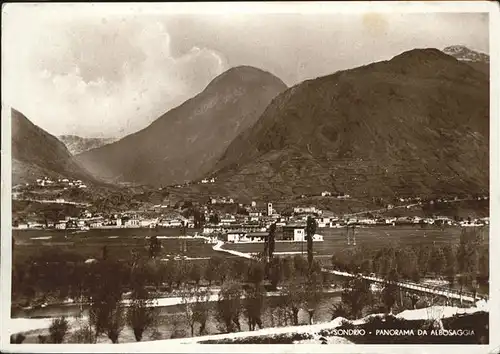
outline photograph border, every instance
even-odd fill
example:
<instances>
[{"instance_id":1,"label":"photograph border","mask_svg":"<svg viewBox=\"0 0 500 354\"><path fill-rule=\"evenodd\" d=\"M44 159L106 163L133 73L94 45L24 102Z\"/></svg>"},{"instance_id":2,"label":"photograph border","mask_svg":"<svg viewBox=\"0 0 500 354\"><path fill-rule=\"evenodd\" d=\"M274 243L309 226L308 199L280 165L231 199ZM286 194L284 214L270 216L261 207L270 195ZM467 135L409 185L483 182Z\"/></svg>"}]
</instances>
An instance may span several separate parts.
<instances>
[{"instance_id":1,"label":"photograph border","mask_svg":"<svg viewBox=\"0 0 500 354\"><path fill-rule=\"evenodd\" d=\"M294 345L272 345L269 349L260 345L204 345L175 344L175 340L170 342L165 340L137 343L109 344L10 344L10 336L8 332L11 310L11 251L12 247L11 152L11 132L10 109L2 94L1 144L1 198L0 317L0 350L4 352L36 353L50 353L55 352L68 353L97 352L110 353L137 352L188 353L196 351L219 353L247 353L267 351L285 353L303 353L307 352L328 353L336 352L355 353L391 352L414 353L449 352L455 354L462 353L491 353L498 352L500 344L500 259L490 256L490 333L488 345L313 345L306 344ZM55 14L64 8L65 11L74 6L92 6L100 12L104 11L134 13L141 8L145 11L167 11L171 14L176 13L224 13L229 15L239 13L351 13L368 12L385 13L390 12L413 13L438 12L453 12L457 13L476 12L489 13L490 101L490 236L500 232L500 218L495 217L500 213L499 145L500 93L499 81L500 77L500 42L494 34L500 32L500 5L495 1L447 1L409 2L403 1L385 2L284 2L224 3L75 3L43 3L38 5L53 7ZM500 240L496 237L490 237L490 255L500 251ZM10 3L2 5L2 15L11 8L29 5L28 3ZM9 47L2 36L2 55ZM5 92L4 84L2 80L2 92Z\"/></svg>"}]
</instances>

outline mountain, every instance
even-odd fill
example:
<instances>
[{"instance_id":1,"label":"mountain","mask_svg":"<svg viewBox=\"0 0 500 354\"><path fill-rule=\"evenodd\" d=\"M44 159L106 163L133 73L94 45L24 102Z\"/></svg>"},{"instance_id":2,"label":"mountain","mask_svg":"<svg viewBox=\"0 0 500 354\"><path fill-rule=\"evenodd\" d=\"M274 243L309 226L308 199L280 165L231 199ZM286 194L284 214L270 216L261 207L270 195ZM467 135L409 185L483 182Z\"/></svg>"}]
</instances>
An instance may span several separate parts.
<instances>
[{"instance_id":1,"label":"mountain","mask_svg":"<svg viewBox=\"0 0 500 354\"><path fill-rule=\"evenodd\" d=\"M228 70L217 77L199 94L163 115L146 128L111 144L77 155L76 159L95 175L109 181L122 181L154 185L168 185L196 179L211 171L232 140L239 134L254 124L274 97L287 88L280 79L269 73L249 66L240 66Z\"/></svg>"},{"instance_id":2,"label":"mountain","mask_svg":"<svg viewBox=\"0 0 500 354\"><path fill-rule=\"evenodd\" d=\"M62 135L58 137L67 147L71 154L75 155L92 149L100 147L104 145L109 144L117 140L113 138L86 138L74 135Z\"/></svg>"},{"instance_id":3,"label":"mountain","mask_svg":"<svg viewBox=\"0 0 500 354\"><path fill-rule=\"evenodd\" d=\"M12 146L12 181L14 185L20 183L30 182L37 178L45 176L50 177L58 177L62 176L76 178L89 181L93 179L88 173L72 159L71 154L63 143L53 136L34 124L19 111L11 109L12 134L11 138Z\"/></svg>"},{"instance_id":4,"label":"mountain","mask_svg":"<svg viewBox=\"0 0 500 354\"><path fill-rule=\"evenodd\" d=\"M489 55L472 50L462 45L455 45L453 46L449 46L443 49L443 52L454 57L459 60L465 62L477 70L481 71L489 75L489 64L490 60Z\"/></svg>"},{"instance_id":5,"label":"mountain","mask_svg":"<svg viewBox=\"0 0 500 354\"><path fill-rule=\"evenodd\" d=\"M230 195L245 197L278 197L329 191L361 199L390 196L429 196L453 194L487 193L489 188L489 77L439 50L430 48L407 51L387 61L383 61L303 82L287 90L275 98L255 125L238 136L229 146L211 174L218 177L215 188L222 188Z\"/></svg>"}]
</instances>

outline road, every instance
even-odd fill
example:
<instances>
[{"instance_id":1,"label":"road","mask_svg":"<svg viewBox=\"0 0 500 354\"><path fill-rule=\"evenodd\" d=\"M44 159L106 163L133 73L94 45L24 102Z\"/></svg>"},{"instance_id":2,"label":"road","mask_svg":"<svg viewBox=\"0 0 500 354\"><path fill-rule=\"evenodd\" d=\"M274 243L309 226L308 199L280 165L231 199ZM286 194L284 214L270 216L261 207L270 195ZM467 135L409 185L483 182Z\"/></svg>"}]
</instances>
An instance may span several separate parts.
<instances>
[{"instance_id":1,"label":"road","mask_svg":"<svg viewBox=\"0 0 500 354\"><path fill-rule=\"evenodd\" d=\"M408 204L396 206L390 209L386 208L375 209L371 210L367 210L359 212L347 214L344 215L346 216L352 216L361 215L369 213L376 213L385 212L391 210L403 208L409 208L413 207L418 206L421 204L419 203L411 203L413 204ZM451 200L443 201L443 203L453 203L457 202L474 200L475 199L466 198L462 198L464 199Z\"/></svg>"},{"instance_id":2,"label":"road","mask_svg":"<svg viewBox=\"0 0 500 354\"><path fill-rule=\"evenodd\" d=\"M75 202L67 201L47 200L27 199L14 199L17 201L26 201L42 203L47 204L65 204L70 205L87 206L87 207L92 205L88 203Z\"/></svg>"}]
</instances>

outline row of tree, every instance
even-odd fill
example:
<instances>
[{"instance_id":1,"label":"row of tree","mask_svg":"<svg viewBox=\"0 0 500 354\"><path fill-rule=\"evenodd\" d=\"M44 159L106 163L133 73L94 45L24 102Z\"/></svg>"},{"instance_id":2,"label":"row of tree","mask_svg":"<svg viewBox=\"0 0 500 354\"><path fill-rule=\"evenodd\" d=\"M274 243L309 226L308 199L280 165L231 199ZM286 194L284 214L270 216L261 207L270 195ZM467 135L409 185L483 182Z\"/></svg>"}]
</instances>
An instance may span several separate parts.
<instances>
[{"instance_id":1,"label":"row of tree","mask_svg":"<svg viewBox=\"0 0 500 354\"><path fill-rule=\"evenodd\" d=\"M487 285L489 277L489 258L488 245L481 242L481 236L482 230L470 228L461 232L459 245L449 244L443 246L435 244L419 245L413 245L402 247L391 245L376 249L372 249L362 246L337 252L331 257L332 266L336 269L352 273L375 274L386 277L390 275L391 271L395 270L402 279L417 281L426 276L442 277L446 279L452 288L457 282L461 289L478 285Z\"/></svg>"}]
</instances>

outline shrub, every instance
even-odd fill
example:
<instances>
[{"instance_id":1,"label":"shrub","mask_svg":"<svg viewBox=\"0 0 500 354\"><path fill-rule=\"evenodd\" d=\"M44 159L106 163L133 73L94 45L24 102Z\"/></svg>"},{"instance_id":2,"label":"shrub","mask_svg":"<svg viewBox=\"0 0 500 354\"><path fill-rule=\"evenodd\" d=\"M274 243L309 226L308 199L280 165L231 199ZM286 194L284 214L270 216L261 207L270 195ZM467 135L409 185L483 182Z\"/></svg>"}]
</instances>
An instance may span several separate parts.
<instances>
[{"instance_id":1,"label":"shrub","mask_svg":"<svg viewBox=\"0 0 500 354\"><path fill-rule=\"evenodd\" d=\"M66 318L62 317L61 318L57 318L53 320L49 329L50 337L52 342L57 344L62 343L69 330L69 324Z\"/></svg>"},{"instance_id":2,"label":"shrub","mask_svg":"<svg viewBox=\"0 0 500 354\"><path fill-rule=\"evenodd\" d=\"M20 334L12 335L11 335L10 339L10 343L13 344L19 344L23 343L23 342L26 338L23 334L19 333Z\"/></svg>"}]
</instances>

